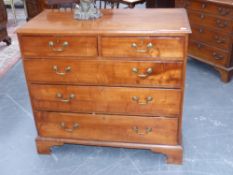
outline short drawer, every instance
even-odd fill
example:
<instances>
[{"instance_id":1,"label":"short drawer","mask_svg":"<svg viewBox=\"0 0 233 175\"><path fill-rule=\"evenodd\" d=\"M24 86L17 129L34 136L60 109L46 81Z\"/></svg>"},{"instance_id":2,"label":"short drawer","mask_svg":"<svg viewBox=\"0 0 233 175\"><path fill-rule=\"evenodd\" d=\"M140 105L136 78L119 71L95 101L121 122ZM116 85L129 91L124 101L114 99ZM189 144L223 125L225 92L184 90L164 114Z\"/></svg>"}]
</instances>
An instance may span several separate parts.
<instances>
[{"instance_id":1,"label":"short drawer","mask_svg":"<svg viewBox=\"0 0 233 175\"><path fill-rule=\"evenodd\" d=\"M221 5L216 3L206 2L206 0L204 1L191 0L187 0L185 3L185 7L188 9L196 10L201 11L212 14L222 16L220 17L232 18L233 13L232 9L233 10L231 6Z\"/></svg>"},{"instance_id":2,"label":"short drawer","mask_svg":"<svg viewBox=\"0 0 233 175\"><path fill-rule=\"evenodd\" d=\"M192 33L190 39L193 40L198 40L215 47L222 49L229 50L231 46L231 37L228 35L223 34L225 33L214 31L216 30L211 30L206 27L202 26L194 25L192 27Z\"/></svg>"},{"instance_id":3,"label":"short drawer","mask_svg":"<svg viewBox=\"0 0 233 175\"><path fill-rule=\"evenodd\" d=\"M56 113L36 112L37 124L39 135L45 137L65 138L72 139L90 140L99 141L129 142L133 143L162 144L177 145L178 118L147 117L128 116L108 115L100 115L82 114L60 113Z\"/></svg>"},{"instance_id":4,"label":"short drawer","mask_svg":"<svg viewBox=\"0 0 233 175\"><path fill-rule=\"evenodd\" d=\"M214 48L201 43L201 42L191 40L189 46L189 54L191 54L193 56L198 57L202 59L206 60L219 65L226 66L227 66L228 60L228 52L225 52L219 49Z\"/></svg>"},{"instance_id":5,"label":"short drawer","mask_svg":"<svg viewBox=\"0 0 233 175\"><path fill-rule=\"evenodd\" d=\"M197 25L202 24L202 25L207 27L212 28L219 30L221 30L221 32L231 33L232 27L232 21L230 20L225 19L210 15L209 15L205 13L200 12L188 11L189 19L192 25L195 24Z\"/></svg>"},{"instance_id":6,"label":"short drawer","mask_svg":"<svg viewBox=\"0 0 233 175\"><path fill-rule=\"evenodd\" d=\"M23 36L21 37L20 38L20 42L22 55L28 57L41 57L54 56L58 57L63 56L82 56L86 57L87 56L92 57L97 56L97 38L94 36L59 36L61 37L53 36Z\"/></svg>"},{"instance_id":7,"label":"short drawer","mask_svg":"<svg viewBox=\"0 0 233 175\"><path fill-rule=\"evenodd\" d=\"M158 116L168 116L175 117L180 114L181 97L182 91L178 89L177 90L163 89L137 88L110 87L92 86L73 86L51 85L31 85L30 89L33 105L36 110L57 111L64 111L92 113L116 114L129 115L135 115Z\"/></svg>"},{"instance_id":8,"label":"short drawer","mask_svg":"<svg viewBox=\"0 0 233 175\"><path fill-rule=\"evenodd\" d=\"M101 52L102 56L112 59L116 57L127 57L135 59L142 59L146 58L147 60L152 59L175 60L183 60L184 58L184 38L180 37L102 37L101 40Z\"/></svg>"},{"instance_id":9,"label":"short drawer","mask_svg":"<svg viewBox=\"0 0 233 175\"><path fill-rule=\"evenodd\" d=\"M172 63L132 61L90 60L49 59L48 59L28 59L24 61L24 65L25 71L27 75L28 80L35 83L71 84L84 85L101 85L124 86L154 87L181 87L182 83L183 66L183 62L172 62Z\"/></svg>"}]
</instances>

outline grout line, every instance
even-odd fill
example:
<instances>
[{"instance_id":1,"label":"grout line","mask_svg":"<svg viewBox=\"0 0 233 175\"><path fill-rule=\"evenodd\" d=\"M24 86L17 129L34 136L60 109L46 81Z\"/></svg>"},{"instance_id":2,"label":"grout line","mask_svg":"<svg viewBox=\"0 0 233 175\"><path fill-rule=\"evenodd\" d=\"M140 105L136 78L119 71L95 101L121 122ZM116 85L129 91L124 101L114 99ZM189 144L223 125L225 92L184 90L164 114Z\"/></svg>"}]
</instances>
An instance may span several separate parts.
<instances>
[{"instance_id":1,"label":"grout line","mask_svg":"<svg viewBox=\"0 0 233 175\"><path fill-rule=\"evenodd\" d=\"M7 97L16 105L22 110L33 120L32 115L29 111L28 111L22 106L13 98L8 94L6 94L6 98Z\"/></svg>"},{"instance_id":2,"label":"grout line","mask_svg":"<svg viewBox=\"0 0 233 175\"><path fill-rule=\"evenodd\" d=\"M135 163L127 153L123 150L123 151L128 159L129 159L136 171L141 175L142 175L142 173L139 169Z\"/></svg>"}]
</instances>

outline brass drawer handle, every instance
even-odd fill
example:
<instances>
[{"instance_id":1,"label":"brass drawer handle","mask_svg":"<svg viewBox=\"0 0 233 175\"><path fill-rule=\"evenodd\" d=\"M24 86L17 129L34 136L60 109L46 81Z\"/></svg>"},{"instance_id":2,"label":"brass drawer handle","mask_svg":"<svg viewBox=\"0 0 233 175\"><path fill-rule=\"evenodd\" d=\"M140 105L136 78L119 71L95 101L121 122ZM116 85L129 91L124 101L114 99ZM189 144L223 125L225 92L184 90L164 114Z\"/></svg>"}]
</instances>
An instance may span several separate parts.
<instances>
[{"instance_id":1,"label":"brass drawer handle","mask_svg":"<svg viewBox=\"0 0 233 175\"><path fill-rule=\"evenodd\" d=\"M71 71L72 70L71 66L67 66L64 70L64 72L60 72L58 66L56 65L54 65L52 69L53 69L54 72L58 75L64 76L65 75Z\"/></svg>"},{"instance_id":2,"label":"brass drawer handle","mask_svg":"<svg viewBox=\"0 0 233 175\"><path fill-rule=\"evenodd\" d=\"M205 14L203 13L201 13L200 18L203 19L205 18Z\"/></svg>"},{"instance_id":3,"label":"brass drawer handle","mask_svg":"<svg viewBox=\"0 0 233 175\"><path fill-rule=\"evenodd\" d=\"M145 128L145 131L140 131L140 129L136 126L135 125L132 129L136 134L141 135L146 135L152 132L153 130L153 129L149 127Z\"/></svg>"},{"instance_id":4,"label":"brass drawer handle","mask_svg":"<svg viewBox=\"0 0 233 175\"><path fill-rule=\"evenodd\" d=\"M149 51L149 49L153 48L154 46L151 42L147 44L146 49L138 49L137 50L138 46L136 43L132 43L131 46L131 47L135 49L136 52L141 53L145 53Z\"/></svg>"},{"instance_id":5,"label":"brass drawer handle","mask_svg":"<svg viewBox=\"0 0 233 175\"><path fill-rule=\"evenodd\" d=\"M199 30L199 33L203 33L204 31L203 27L202 29L201 27Z\"/></svg>"},{"instance_id":6,"label":"brass drawer handle","mask_svg":"<svg viewBox=\"0 0 233 175\"><path fill-rule=\"evenodd\" d=\"M225 43L225 39L217 35L215 35L214 38L218 44L224 44Z\"/></svg>"},{"instance_id":7,"label":"brass drawer handle","mask_svg":"<svg viewBox=\"0 0 233 175\"><path fill-rule=\"evenodd\" d=\"M72 127L70 128L67 127L65 122L61 122L60 125L61 128L67 132L73 132L74 130L79 128L79 124L77 123L73 123Z\"/></svg>"},{"instance_id":8,"label":"brass drawer handle","mask_svg":"<svg viewBox=\"0 0 233 175\"><path fill-rule=\"evenodd\" d=\"M228 22L227 21L223 21L219 19L217 19L216 22L217 27L222 28L224 28L228 26Z\"/></svg>"},{"instance_id":9,"label":"brass drawer handle","mask_svg":"<svg viewBox=\"0 0 233 175\"><path fill-rule=\"evenodd\" d=\"M200 50L203 46L202 44L198 43L197 46Z\"/></svg>"},{"instance_id":10,"label":"brass drawer handle","mask_svg":"<svg viewBox=\"0 0 233 175\"><path fill-rule=\"evenodd\" d=\"M202 9L206 8L208 6L204 3L201 5Z\"/></svg>"},{"instance_id":11,"label":"brass drawer handle","mask_svg":"<svg viewBox=\"0 0 233 175\"><path fill-rule=\"evenodd\" d=\"M68 99L64 99L63 96L63 94L59 93L57 93L56 96L56 98L58 98L60 102L67 103L68 103L73 99L75 98L75 94L71 93L68 97Z\"/></svg>"},{"instance_id":12,"label":"brass drawer handle","mask_svg":"<svg viewBox=\"0 0 233 175\"><path fill-rule=\"evenodd\" d=\"M219 6L218 11L221 16L225 16L229 14L230 13L230 9L222 7L220 7Z\"/></svg>"},{"instance_id":13,"label":"brass drawer handle","mask_svg":"<svg viewBox=\"0 0 233 175\"><path fill-rule=\"evenodd\" d=\"M66 41L63 42L60 47L56 47L57 44L59 44L59 42L58 40L55 44L53 41L49 41L48 46L51 48L53 48L51 49L55 52L62 52L66 49L65 48L69 46L69 43Z\"/></svg>"},{"instance_id":14,"label":"brass drawer handle","mask_svg":"<svg viewBox=\"0 0 233 175\"><path fill-rule=\"evenodd\" d=\"M141 105L146 105L153 101L153 97L151 96L145 97L144 100L140 100L140 97L136 96L133 96L132 99L134 101L138 104Z\"/></svg>"},{"instance_id":15,"label":"brass drawer handle","mask_svg":"<svg viewBox=\"0 0 233 175\"><path fill-rule=\"evenodd\" d=\"M132 72L136 74L137 74L137 76L141 78L145 78L149 76L153 73L153 68L149 67L151 68L147 68L146 73L139 73L139 69L135 67L133 69L132 67Z\"/></svg>"},{"instance_id":16,"label":"brass drawer handle","mask_svg":"<svg viewBox=\"0 0 233 175\"><path fill-rule=\"evenodd\" d=\"M215 52L212 53L214 54L212 54L215 59L217 60L221 60L225 57L224 56L219 54Z\"/></svg>"}]
</instances>

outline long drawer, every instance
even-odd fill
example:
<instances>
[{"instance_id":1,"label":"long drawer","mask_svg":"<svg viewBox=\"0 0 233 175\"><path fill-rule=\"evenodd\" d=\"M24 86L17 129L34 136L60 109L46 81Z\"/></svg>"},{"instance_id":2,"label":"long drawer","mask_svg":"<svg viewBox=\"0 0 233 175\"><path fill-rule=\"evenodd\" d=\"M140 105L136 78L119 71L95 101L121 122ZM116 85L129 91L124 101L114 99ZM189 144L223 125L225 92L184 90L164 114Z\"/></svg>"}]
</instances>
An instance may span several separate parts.
<instances>
[{"instance_id":1,"label":"long drawer","mask_svg":"<svg viewBox=\"0 0 233 175\"><path fill-rule=\"evenodd\" d=\"M39 135L44 137L67 138L72 139L93 140L102 141L129 142L155 144L177 145L177 141L178 119L174 118L150 117L125 116L107 115L96 115L82 114L60 113L56 113L36 112L37 124Z\"/></svg>"},{"instance_id":2,"label":"long drawer","mask_svg":"<svg viewBox=\"0 0 233 175\"><path fill-rule=\"evenodd\" d=\"M133 59L133 60L147 58L147 60L153 59L153 60L157 59L168 60L183 60L184 58L184 54L183 50L184 46L184 38L180 37L102 37L101 40L101 55L110 59L112 59L122 57L127 57Z\"/></svg>"},{"instance_id":3,"label":"long drawer","mask_svg":"<svg viewBox=\"0 0 233 175\"><path fill-rule=\"evenodd\" d=\"M180 114L181 97L182 91L178 89L177 90L163 89L139 88L108 87L94 86L73 86L51 85L36 85L32 84L30 89L32 100L33 106L36 110L57 111L81 112L88 113L120 114L125 115L134 115L157 116L168 116L175 117Z\"/></svg>"},{"instance_id":4,"label":"long drawer","mask_svg":"<svg viewBox=\"0 0 233 175\"><path fill-rule=\"evenodd\" d=\"M186 0L185 7L188 9L196 10L201 11L208 13L209 13L221 16L221 17L232 18L233 12L232 7L224 5L216 4L217 3L206 2L206 0L198 1L199 0L195 0L189 1L191 0Z\"/></svg>"},{"instance_id":5,"label":"long drawer","mask_svg":"<svg viewBox=\"0 0 233 175\"><path fill-rule=\"evenodd\" d=\"M72 56L74 57L79 56L90 57L94 57L98 55L97 46L97 37L93 36L22 36L21 38L20 36L21 50L23 56L32 58L35 57L46 57L52 56L59 57Z\"/></svg>"},{"instance_id":6,"label":"long drawer","mask_svg":"<svg viewBox=\"0 0 233 175\"><path fill-rule=\"evenodd\" d=\"M228 54L230 53L223 51L223 50L208 46L202 43L202 42L190 40L189 45L189 54L192 54L190 55L198 57L204 60L206 60L219 65L226 66L228 65Z\"/></svg>"},{"instance_id":7,"label":"long drawer","mask_svg":"<svg viewBox=\"0 0 233 175\"><path fill-rule=\"evenodd\" d=\"M198 40L215 47L227 50L231 47L230 42L231 44L231 38L227 35L222 32L218 32L214 30L211 30L206 27L198 25L192 25L192 35L190 35L190 39L193 40Z\"/></svg>"},{"instance_id":8,"label":"long drawer","mask_svg":"<svg viewBox=\"0 0 233 175\"><path fill-rule=\"evenodd\" d=\"M189 11L188 10L189 19L192 24L202 24L202 25L210 28L214 28L223 32L230 33L231 33L232 27L232 21L230 20L221 18L207 14L199 12Z\"/></svg>"},{"instance_id":9,"label":"long drawer","mask_svg":"<svg viewBox=\"0 0 233 175\"><path fill-rule=\"evenodd\" d=\"M24 67L29 81L39 83L48 83L67 84L90 85L101 85L124 86L159 87L168 87L172 88L177 87L181 87L182 82L183 66L182 62L165 63L161 62L147 62L131 61L127 61L87 60L47 59L29 59L24 61Z\"/></svg>"}]
</instances>

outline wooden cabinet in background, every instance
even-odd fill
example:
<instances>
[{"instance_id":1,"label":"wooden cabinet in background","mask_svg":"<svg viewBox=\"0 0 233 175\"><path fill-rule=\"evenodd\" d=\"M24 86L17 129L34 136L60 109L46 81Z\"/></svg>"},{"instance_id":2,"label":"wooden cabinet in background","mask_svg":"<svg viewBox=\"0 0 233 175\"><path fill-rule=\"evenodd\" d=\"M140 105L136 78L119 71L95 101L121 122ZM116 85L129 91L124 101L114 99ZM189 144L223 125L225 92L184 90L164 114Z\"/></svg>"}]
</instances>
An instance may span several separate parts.
<instances>
[{"instance_id":1,"label":"wooden cabinet in background","mask_svg":"<svg viewBox=\"0 0 233 175\"><path fill-rule=\"evenodd\" d=\"M3 0L0 0L0 42L2 41L6 43L8 45L12 44L11 43L11 39L8 35L7 30L7 13Z\"/></svg>"},{"instance_id":2,"label":"wooden cabinet in background","mask_svg":"<svg viewBox=\"0 0 233 175\"><path fill-rule=\"evenodd\" d=\"M231 0L176 0L176 7L184 7L187 9L191 25L192 31L189 44L189 53L190 57L194 58L211 65L218 70L221 76L222 81L226 82L230 81L231 77L233 74L233 1Z\"/></svg>"},{"instance_id":3,"label":"wooden cabinet in background","mask_svg":"<svg viewBox=\"0 0 233 175\"><path fill-rule=\"evenodd\" d=\"M132 10L120 9L116 10L103 10L103 16L99 19L91 21L80 21L74 20L71 12L61 12L49 10L44 11L18 30L18 34L25 72L38 133L36 141L39 153L50 153L50 147L67 143L90 145L133 148L146 149L167 155L167 163L181 163L183 154L182 139L182 115L188 41L188 34L191 33L186 12L182 9L136 9Z\"/></svg>"}]
</instances>

